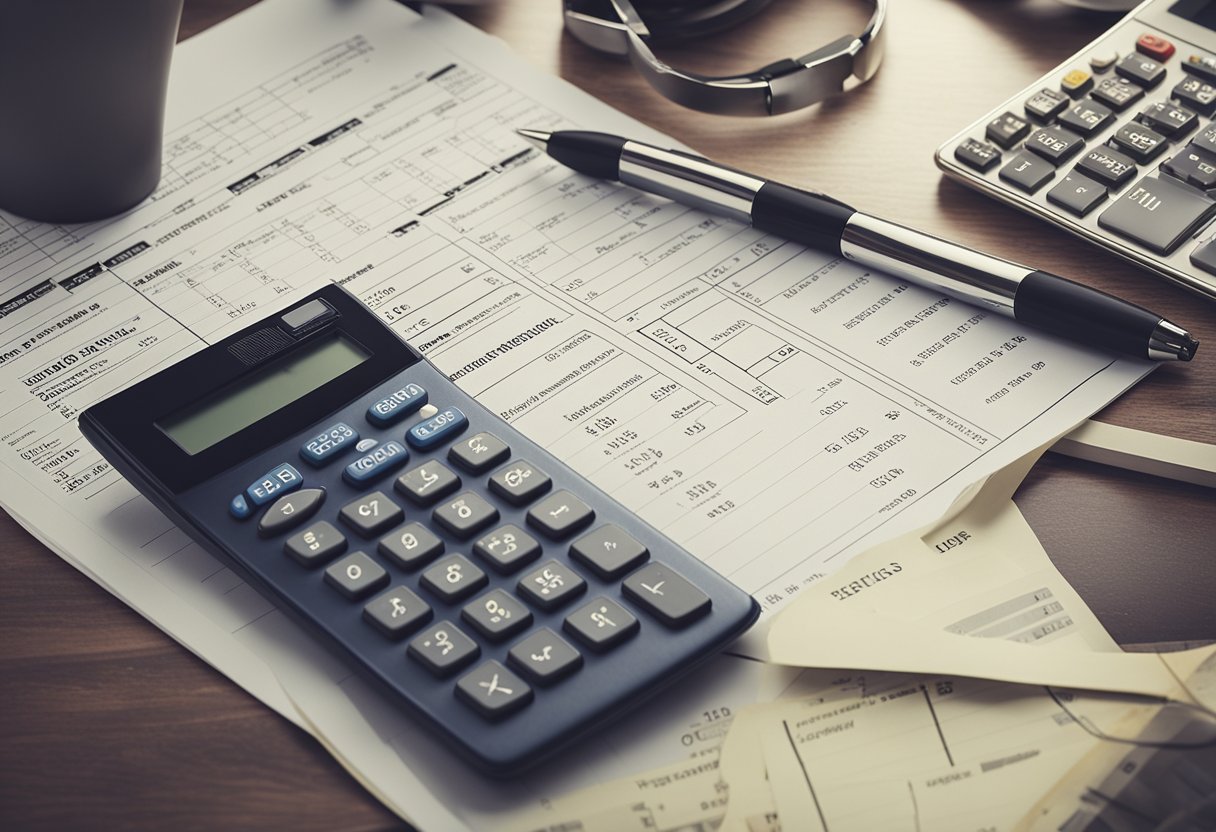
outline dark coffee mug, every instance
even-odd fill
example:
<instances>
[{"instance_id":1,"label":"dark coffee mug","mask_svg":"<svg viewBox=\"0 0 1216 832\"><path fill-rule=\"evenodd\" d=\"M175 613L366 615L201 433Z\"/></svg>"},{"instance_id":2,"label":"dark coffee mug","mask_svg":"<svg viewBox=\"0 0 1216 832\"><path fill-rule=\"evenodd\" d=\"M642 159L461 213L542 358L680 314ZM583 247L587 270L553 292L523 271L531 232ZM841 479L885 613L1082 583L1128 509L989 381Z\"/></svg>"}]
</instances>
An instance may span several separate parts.
<instances>
[{"instance_id":1,"label":"dark coffee mug","mask_svg":"<svg viewBox=\"0 0 1216 832\"><path fill-rule=\"evenodd\" d=\"M0 78L4 78L4 103L0 115L0 208L32 220L72 223L100 219L134 207L154 190L160 179L164 108L170 62L184 0L0 0Z\"/></svg>"}]
</instances>

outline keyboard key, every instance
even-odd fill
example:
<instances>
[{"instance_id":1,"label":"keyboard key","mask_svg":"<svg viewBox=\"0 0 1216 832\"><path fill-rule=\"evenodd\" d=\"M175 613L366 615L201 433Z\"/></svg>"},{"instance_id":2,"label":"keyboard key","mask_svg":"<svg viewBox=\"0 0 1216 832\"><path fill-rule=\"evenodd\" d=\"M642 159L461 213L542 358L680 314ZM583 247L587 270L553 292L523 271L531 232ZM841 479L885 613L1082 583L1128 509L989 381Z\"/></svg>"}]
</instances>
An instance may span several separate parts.
<instances>
[{"instance_id":1,"label":"keyboard key","mask_svg":"<svg viewBox=\"0 0 1216 832\"><path fill-rule=\"evenodd\" d=\"M253 507L247 499L244 493L235 495L230 501L229 506L229 511L230 515L237 519L241 520L246 519L252 515L253 511Z\"/></svg>"},{"instance_id":2,"label":"keyboard key","mask_svg":"<svg viewBox=\"0 0 1216 832\"><path fill-rule=\"evenodd\" d=\"M1166 73L1165 67L1157 61L1136 53L1131 53L1126 56L1115 65L1115 72L1119 75L1133 81L1146 89L1150 89L1158 85L1163 79Z\"/></svg>"},{"instance_id":3,"label":"keyboard key","mask_svg":"<svg viewBox=\"0 0 1216 832\"><path fill-rule=\"evenodd\" d=\"M1216 274L1216 238L1212 238L1202 243L1193 250L1189 257L1191 263L1199 267L1212 274Z\"/></svg>"},{"instance_id":4,"label":"keyboard key","mask_svg":"<svg viewBox=\"0 0 1216 832\"><path fill-rule=\"evenodd\" d=\"M408 461L409 453L402 444L393 439L378 446L363 456L346 466L343 473L344 479L352 485L359 486L371 482L400 468Z\"/></svg>"},{"instance_id":5,"label":"keyboard key","mask_svg":"<svg viewBox=\"0 0 1216 832\"><path fill-rule=\"evenodd\" d=\"M346 504L339 512L340 520L365 538L370 538L400 523L404 516L403 510L385 494L381 491L375 491Z\"/></svg>"},{"instance_id":6,"label":"keyboard key","mask_svg":"<svg viewBox=\"0 0 1216 832\"><path fill-rule=\"evenodd\" d=\"M457 697L487 719L492 720L500 719L520 709L532 701L534 693L525 682L496 661L491 660L485 662L476 669L460 679L456 686Z\"/></svg>"},{"instance_id":7,"label":"keyboard key","mask_svg":"<svg viewBox=\"0 0 1216 832\"><path fill-rule=\"evenodd\" d=\"M359 433L343 421L331 426L302 445L300 449L300 456L314 466L319 467L343 451L353 447L359 440Z\"/></svg>"},{"instance_id":8,"label":"keyboard key","mask_svg":"<svg viewBox=\"0 0 1216 832\"><path fill-rule=\"evenodd\" d=\"M462 618L485 637L495 642L504 640L528 627L532 620L532 613L512 596L501 589L495 589L465 606L462 611Z\"/></svg>"},{"instance_id":9,"label":"keyboard key","mask_svg":"<svg viewBox=\"0 0 1216 832\"><path fill-rule=\"evenodd\" d=\"M1055 169L1051 163L1038 156L1026 152L1022 152L1000 171L999 175L1001 179L1028 193L1033 193L1054 177Z\"/></svg>"},{"instance_id":10,"label":"keyboard key","mask_svg":"<svg viewBox=\"0 0 1216 832\"><path fill-rule=\"evenodd\" d=\"M1093 79L1089 72L1078 69L1073 69L1065 74L1061 80L1061 89L1074 99L1079 98L1093 87Z\"/></svg>"},{"instance_id":11,"label":"keyboard key","mask_svg":"<svg viewBox=\"0 0 1216 832\"><path fill-rule=\"evenodd\" d=\"M517 585L517 591L527 600L544 610L551 610L573 599L586 590L586 581L568 566L555 560L550 560L534 571L524 576Z\"/></svg>"},{"instance_id":12,"label":"keyboard key","mask_svg":"<svg viewBox=\"0 0 1216 832\"><path fill-rule=\"evenodd\" d=\"M991 121L986 127L985 133L987 138L1005 149L1010 149L1027 135L1030 129L1029 122L1007 111Z\"/></svg>"},{"instance_id":13,"label":"keyboard key","mask_svg":"<svg viewBox=\"0 0 1216 832\"><path fill-rule=\"evenodd\" d=\"M1091 94L1093 98L1106 104L1117 112L1121 112L1144 97L1145 93L1144 88L1122 77L1112 77L1102 80Z\"/></svg>"},{"instance_id":14,"label":"keyboard key","mask_svg":"<svg viewBox=\"0 0 1216 832\"><path fill-rule=\"evenodd\" d=\"M614 524L606 524L580 537L571 544L570 553L573 558L591 569L596 575L605 580L614 580L642 563L649 557L648 549Z\"/></svg>"},{"instance_id":15,"label":"keyboard key","mask_svg":"<svg viewBox=\"0 0 1216 832\"><path fill-rule=\"evenodd\" d=\"M1076 172L1070 172L1045 195L1048 201L1063 208L1076 216L1085 216L1108 197L1108 193L1105 187Z\"/></svg>"},{"instance_id":16,"label":"keyboard key","mask_svg":"<svg viewBox=\"0 0 1216 832\"><path fill-rule=\"evenodd\" d=\"M1089 59L1089 64L1091 69L1094 73L1101 74L1110 70L1116 63L1119 59L1119 53L1113 50L1093 55Z\"/></svg>"},{"instance_id":17,"label":"keyboard key","mask_svg":"<svg viewBox=\"0 0 1216 832\"><path fill-rule=\"evenodd\" d=\"M480 646L451 622L441 621L424 630L410 642L406 652L410 657L424 666L434 675L441 678L448 676L473 661L480 653Z\"/></svg>"},{"instance_id":18,"label":"keyboard key","mask_svg":"<svg viewBox=\"0 0 1216 832\"><path fill-rule=\"evenodd\" d=\"M624 642L636 634L640 628L637 618L615 602L603 596L599 596L576 610L564 619L563 629L574 636L588 647L597 652L604 652Z\"/></svg>"},{"instance_id":19,"label":"keyboard key","mask_svg":"<svg viewBox=\"0 0 1216 832\"><path fill-rule=\"evenodd\" d=\"M1103 128L1112 120L1114 115L1112 110L1099 102L1087 100L1079 102L1059 116L1059 123L1070 130L1083 136L1088 137Z\"/></svg>"},{"instance_id":20,"label":"keyboard key","mask_svg":"<svg viewBox=\"0 0 1216 832\"><path fill-rule=\"evenodd\" d=\"M1168 102L1158 102L1150 105L1140 114L1139 119L1143 123L1169 138L1176 138L1189 132L1197 126L1198 118L1194 112Z\"/></svg>"},{"instance_id":21,"label":"keyboard key","mask_svg":"<svg viewBox=\"0 0 1216 832\"><path fill-rule=\"evenodd\" d=\"M1100 226L1146 247L1159 254L1169 254L1200 225L1212 216L1216 203L1182 185L1165 178L1146 176L1103 212L1097 220Z\"/></svg>"},{"instance_id":22,"label":"keyboard key","mask_svg":"<svg viewBox=\"0 0 1216 832\"><path fill-rule=\"evenodd\" d=\"M486 586L488 582L487 574L462 554L452 554L438 561L422 573L420 584L445 602L452 603L469 596Z\"/></svg>"},{"instance_id":23,"label":"keyboard key","mask_svg":"<svg viewBox=\"0 0 1216 832\"><path fill-rule=\"evenodd\" d=\"M1137 170L1133 159L1115 150L1102 146L1087 151L1076 166L1077 170L1111 188L1117 188L1134 176Z\"/></svg>"},{"instance_id":24,"label":"keyboard key","mask_svg":"<svg viewBox=\"0 0 1216 832\"><path fill-rule=\"evenodd\" d=\"M394 531L379 541L378 551L403 568L409 570L416 569L432 560L444 551L445 545L431 530L419 523L412 522Z\"/></svg>"},{"instance_id":25,"label":"keyboard key","mask_svg":"<svg viewBox=\"0 0 1216 832\"><path fill-rule=\"evenodd\" d=\"M324 488L308 488L284 495L268 508L259 521L257 530L260 537L269 537L286 532L297 527L313 516L324 502L326 493Z\"/></svg>"},{"instance_id":26,"label":"keyboard key","mask_svg":"<svg viewBox=\"0 0 1216 832\"><path fill-rule=\"evenodd\" d=\"M1172 89L1171 96L1187 107L1205 116L1210 117L1216 109L1216 87L1197 78L1187 76Z\"/></svg>"},{"instance_id":27,"label":"keyboard key","mask_svg":"<svg viewBox=\"0 0 1216 832\"><path fill-rule=\"evenodd\" d=\"M627 577L622 586L624 594L669 627L682 627L709 611L712 600L702 591L669 567L657 562L653 562Z\"/></svg>"},{"instance_id":28,"label":"keyboard key","mask_svg":"<svg viewBox=\"0 0 1216 832\"><path fill-rule=\"evenodd\" d=\"M337 528L328 522L321 521L286 540L284 550L300 564L307 567L315 567L327 562L347 549L347 540Z\"/></svg>"},{"instance_id":29,"label":"keyboard key","mask_svg":"<svg viewBox=\"0 0 1216 832\"><path fill-rule=\"evenodd\" d=\"M552 485L551 479L543 472L525 460L518 459L495 474L489 479L489 490L498 496L515 506L525 505L548 491Z\"/></svg>"},{"instance_id":30,"label":"keyboard key","mask_svg":"<svg viewBox=\"0 0 1216 832\"><path fill-rule=\"evenodd\" d=\"M1062 111L1070 101L1069 97L1061 92L1047 88L1043 88L1027 99L1024 105L1026 113L1032 118L1044 123L1048 122Z\"/></svg>"},{"instance_id":31,"label":"keyboard key","mask_svg":"<svg viewBox=\"0 0 1216 832\"><path fill-rule=\"evenodd\" d=\"M1148 127L1136 122L1130 122L1120 127L1112 138L1117 147L1141 164L1149 162L1169 146L1166 137Z\"/></svg>"},{"instance_id":32,"label":"keyboard key","mask_svg":"<svg viewBox=\"0 0 1216 832\"><path fill-rule=\"evenodd\" d=\"M465 491L453 499L438 506L432 513L435 522L454 535L463 538L467 538L491 525L499 519L499 511L476 492Z\"/></svg>"},{"instance_id":33,"label":"keyboard key","mask_svg":"<svg viewBox=\"0 0 1216 832\"><path fill-rule=\"evenodd\" d=\"M1169 174L1198 188L1206 190L1216 188L1216 157L1192 145L1188 145L1164 163L1161 169Z\"/></svg>"},{"instance_id":34,"label":"keyboard key","mask_svg":"<svg viewBox=\"0 0 1216 832\"><path fill-rule=\"evenodd\" d=\"M1176 51L1173 44L1163 37L1149 33L1145 33L1140 36L1136 42L1136 50L1141 53L1157 61L1163 62L1169 59Z\"/></svg>"},{"instance_id":35,"label":"keyboard key","mask_svg":"<svg viewBox=\"0 0 1216 832\"><path fill-rule=\"evenodd\" d=\"M508 662L514 667L522 672L533 682L541 686L547 686L567 676L582 666L584 658L577 650L550 628L540 628L511 648L508 654Z\"/></svg>"},{"instance_id":36,"label":"keyboard key","mask_svg":"<svg viewBox=\"0 0 1216 832\"><path fill-rule=\"evenodd\" d=\"M531 536L515 525L509 524L496 529L478 540L473 547L474 553L487 562L500 574L509 574L539 557L542 551L540 544Z\"/></svg>"},{"instance_id":37,"label":"keyboard key","mask_svg":"<svg viewBox=\"0 0 1216 832\"><path fill-rule=\"evenodd\" d=\"M1216 156L1216 124L1210 124L1198 135L1192 139L1191 144Z\"/></svg>"},{"instance_id":38,"label":"keyboard key","mask_svg":"<svg viewBox=\"0 0 1216 832\"><path fill-rule=\"evenodd\" d=\"M330 566L325 571L325 580L345 597L351 600L362 599L388 583L389 577L385 569L362 551L356 551L344 557Z\"/></svg>"},{"instance_id":39,"label":"keyboard key","mask_svg":"<svg viewBox=\"0 0 1216 832\"><path fill-rule=\"evenodd\" d=\"M591 523L594 518L594 511L568 491L561 490L551 494L531 509L527 515L527 523L540 530L552 539L561 539Z\"/></svg>"},{"instance_id":40,"label":"keyboard key","mask_svg":"<svg viewBox=\"0 0 1216 832\"><path fill-rule=\"evenodd\" d=\"M367 420L378 427L388 427L398 422L421 408L428 401L428 392L415 383L409 383L369 406L366 416Z\"/></svg>"},{"instance_id":41,"label":"keyboard key","mask_svg":"<svg viewBox=\"0 0 1216 832\"><path fill-rule=\"evenodd\" d=\"M1183 67L1187 72L1198 76L1209 82L1216 83L1216 58L1207 55L1199 54L1190 54L1183 63Z\"/></svg>"},{"instance_id":42,"label":"keyboard key","mask_svg":"<svg viewBox=\"0 0 1216 832\"><path fill-rule=\"evenodd\" d=\"M443 497L452 493L460 487L461 481L457 475L441 463L432 461L410 470L400 476L395 483L396 490L418 505L425 507L433 504Z\"/></svg>"},{"instance_id":43,"label":"keyboard key","mask_svg":"<svg viewBox=\"0 0 1216 832\"><path fill-rule=\"evenodd\" d=\"M247 487L245 491L245 496L249 504L255 507L264 505L284 494L302 487L303 477L297 469L288 463L284 463L272 469Z\"/></svg>"},{"instance_id":44,"label":"keyboard key","mask_svg":"<svg viewBox=\"0 0 1216 832\"><path fill-rule=\"evenodd\" d=\"M432 618L432 609L411 590L404 586L397 586L387 591L371 601L364 607L363 618L382 634L391 639L398 640L404 637Z\"/></svg>"},{"instance_id":45,"label":"keyboard key","mask_svg":"<svg viewBox=\"0 0 1216 832\"><path fill-rule=\"evenodd\" d=\"M1081 137L1062 128L1053 126L1038 130L1027 140L1025 149L1032 152L1057 166L1068 160L1082 149L1085 143Z\"/></svg>"},{"instance_id":46,"label":"keyboard key","mask_svg":"<svg viewBox=\"0 0 1216 832\"><path fill-rule=\"evenodd\" d=\"M472 475L479 475L506 460L510 455L510 448L498 438L487 432L481 432L452 446L448 454L449 460Z\"/></svg>"},{"instance_id":47,"label":"keyboard key","mask_svg":"<svg viewBox=\"0 0 1216 832\"><path fill-rule=\"evenodd\" d=\"M468 419L457 407L447 407L436 415L413 426L407 431L406 438L408 444L417 449L424 450L440 445L456 437L468 427Z\"/></svg>"}]
</instances>

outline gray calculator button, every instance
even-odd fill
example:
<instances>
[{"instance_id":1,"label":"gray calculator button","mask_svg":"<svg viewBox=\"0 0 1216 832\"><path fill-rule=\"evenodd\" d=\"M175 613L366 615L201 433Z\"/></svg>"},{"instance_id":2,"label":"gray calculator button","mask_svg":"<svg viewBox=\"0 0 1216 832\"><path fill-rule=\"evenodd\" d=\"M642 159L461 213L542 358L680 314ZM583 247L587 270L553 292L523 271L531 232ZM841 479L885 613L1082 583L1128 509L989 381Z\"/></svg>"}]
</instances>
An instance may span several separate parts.
<instances>
[{"instance_id":1,"label":"gray calculator button","mask_svg":"<svg viewBox=\"0 0 1216 832\"><path fill-rule=\"evenodd\" d=\"M1198 78L1185 75L1183 80L1176 85L1171 92L1171 96L1187 106L1205 116L1211 117L1216 109L1216 87Z\"/></svg>"},{"instance_id":2,"label":"gray calculator button","mask_svg":"<svg viewBox=\"0 0 1216 832\"><path fill-rule=\"evenodd\" d=\"M614 579L624 574L644 562L650 556L647 548L626 533L618 525L606 524L576 539L571 546L570 553L574 559L587 566L600 577L606 580Z\"/></svg>"},{"instance_id":3,"label":"gray calculator button","mask_svg":"<svg viewBox=\"0 0 1216 832\"><path fill-rule=\"evenodd\" d=\"M1111 139L1115 145L1141 164L1147 163L1169 147L1167 138L1146 126L1133 121L1121 126Z\"/></svg>"},{"instance_id":4,"label":"gray calculator button","mask_svg":"<svg viewBox=\"0 0 1216 832\"><path fill-rule=\"evenodd\" d=\"M499 516L498 510L475 492L465 491L436 508L433 512L434 521L456 536L466 538L487 527L496 521Z\"/></svg>"},{"instance_id":5,"label":"gray calculator button","mask_svg":"<svg viewBox=\"0 0 1216 832\"><path fill-rule=\"evenodd\" d=\"M634 573L624 581L622 588L625 595L670 627L680 627L708 612L711 606L711 599L702 591L669 567L655 561Z\"/></svg>"},{"instance_id":6,"label":"gray calculator button","mask_svg":"<svg viewBox=\"0 0 1216 832\"><path fill-rule=\"evenodd\" d=\"M1216 274L1216 238L1214 238L1202 243L1193 250L1189 257L1191 263L1199 267L1212 274Z\"/></svg>"},{"instance_id":7,"label":"gray calculator button","mask_svg":"<svg viewBox=\"0 0 1216 832\"><path fill-rule=\"evenodd\" d=\"M1132 186L1097 218L1099 225L1146 247L1159 254L1169 254L1200 225L1212 215L1216 202L1166 178L1147 176Z\"/></svg>"},{"instance_id":8,"label":"gray calculator button","mask_svg":"<svg viewBox=\"0 0 1216 832\"><path fill-rule=\"evenodd\" d=\"M447 621L442 621L425 629L411 641L407 649L407 654L427 668L430 672L439 677L447 676L474 660L480 653L480 647L467 635L454 625Z\"/></svg>"},{"instance_id":9,"label":"gray calculator button","mask_svg":"<svg viewBox=\"0 0 1216 832\"><path fill-rule=\"evenodd\" d=\"M444 543L429 529L419 523L413 522L395 530L380 540L378 546L378 551L403 568L408 569L415 569L425 564L444 551Z\"/></svg>"},{"instance_id":10,"label":"gray calculator button","mask_svg":"<svg viewBox=\"0 0 1216 832\"><path fill-rule=\"evenodd\" d=\"M1063 208L1076 216L1085 216L1108 197L1108 193L1105 187L1076 172L1066 174L1062 181L1047 192L1046 197L1048 201Z\"/></svg>"},{"instance_id":11,"label":"gray calculator button","mask_svg":"<svg viewBox=\"0 0 1216 832\"><path fill-rule=\"evenodd\" d=\"M341 509L339 515L341 520L365 538L372 537L401 522L404 516L402 509L387 495L381 491L375 491L350 502Z\"/></svg>"},{"instance_id":12,"label":"gray calculator button","mask_svg":"<svg viewBox=\"0 0 1216 832\"><path fill-rule=\"evenodd\" d=\"M1153 88L1162 81L1166 74L1165 66L1134 52L1127 55L1116 64L1115 71L1118 75L1125 77L1146 88Z\"/></svg>"},{"instance_id":13,"label":"gray calculator button","mask_svg":"<svg viewBox=\"0 0 1216 832\"><path fill-rule=\"evenodd\" d=\"M490 491L515 506L525 505L548 491L552 485L551 479L542 471L525 460L517 459L491 477L489 482Z\"/></svg>"},{"instance_id":14,"label":"gray calculator button","mask_svg":"<svg viewBox=\"0 0 1216 832\"><path fill-rule=\"evenodd\" d=\"M1077 170L1111 188L1117 188L1134 176L1138 170L1132 158L1106 146L1100 146L1087 151L1076 166Z\"/></svg>"},{"instance_id":15,"label":"gray calculator button","mask_svg":"<svg viewBox=\"0 0 1216 832\"><path fill-rule=\"evenodd\" d=\"M542 550L540 544L530 535L515 525L508 524L494 530L477 540L473 547L474 553L487 562L499 573L509 574L540 556Z\"/></svg>"},{"instance_id":16,"label":"gray calculator button","mask_svg":"<svg viewBox=\"0 0 1216 832\"><path fill-rule=\"evenodd\" d=\"M397 586L385 592L368 603L363 609L363 617L386 637L396 640L404 637L430 619L432 614L431 608L409 588L402 586Z\"/></svg>"},{"instance_id":17,"label":"gray calculator button","mask_svg":"<svg viewBox=\"0 0 1216 832\"><path fill-rule=\"evenodd\" d=\"M1207 190L1216 187L1216 156L1191 143L1179 151L1162 165L1162 169L1177 178L1202 190Z\"/></svg>"},{"instance_id":18,"label":"gray calculator button","mask_svg":"<svg viewBox=\"0 0 1216 832\"><path fill-rule=\"evenodd\" d=\"M1140 120L1158 132L1170 138L1174 138L1183 135L1196 127L1198 122L1197 114L1187 109L1168 102L1157 102L1148 106L1139 116Z\"/></svg>"},{"instance_id":19,"label":"gray calculator button","mask_svg":"<svg viewBox=\"0 0 1216 832\"><path fill-rule=\"evenodd\" d=\"M457 697L470 706L486 719L494 720L502 718L527 705L533 698L533 692L525 682L498 662L491 660L484 663L458 681L456 687Z\"/></svg>"},{"instance_id":20,"label":"gray calculator button","mask_svg":"<svg viewBox=\"0 0 1216 832\"><path fill-rule=\"evenodd\" d=\"M954 159L980 172L986 172L1000 163L1001 151L993 145L971 138L966 138L954 149Z\"/></svg>"},{"instance_id":21,"label":"gray calculator button","mask_svg":"<svg viewBox=\"0 0 1216 832\"><path fill-rule=\"evenodd\" d=\"M985 130L986 138L1006 149L1010 149L1027 135L1030 129L1029 123L1024 119L1010 112L1006 111L987 124Z\"/></svg>"},{"instance_id":22,"label":"gray calculator button","mask_svg":"<svg viewBox=\"0 0 1216 832\"><path fill-rule=\"evenodd\" d=\"M587 646L598 652L604 652L622 643L637 633L640 627L638 620L630 613L611 599L601 596L577 609L565 618L563 628Z\"/></svg>"},{"instance_id":23,"label":"gray calculator button","mask_svg":"<svg viewBox=\"0 0 1216 832\"><path fill-rule=\"evenodd\" d=\"M504 461L510 456L510 448L501 440L488 432L482 432L453 444L448 453L448 459L469 473L476 475L481 474Z\"/></svg>"},{"instance_id":24,"label":"gray calculator button","mask_svg":"<svg viewBox=\"0 0 1216 832\"><path fill-rule=\"evenodd\" d=\"M396 490L419 506L430 506L443 497L455 491L461 484L460 478L448 468L439 462L431 461L408 471L397 479L395 484Z\"/></svg>"},{"instance_id":25,"label":"gray calculator button","mask_svg":"<svg viewBox=\"0 0 1216 832\"><path fill-rule=\"evenodd\" d=\"M1022 152L1000 170L999 176L1002 180L1015 186L1026 193L1033 193L1055 176L1055 169L1052 163L1034 154Z\"/></svg>"},{"instance_id":26,"label":"gray calculator button","mask_svg":"<svg viewBox=\"0 0 1216 832\"><path fill-rule=\"evenodd\" d=\"M441 599L450 603L468 596L485 586L489 582L486 573L461 554L452 554L442 559L422 573L421 584Z\"/></svg>"},{"instance_id":27,"label":"gray calculator button","mask_svg":"<svg viewBox=\"0 0 1216 832\"><path fill-rule=\"evenodd\" d=\"M528 600L544 610L551 610L581 594L586 588L586 581L568 566L555 560L550 560L522 578L517 585L517 591Z\"/></svg>"},{"instance_id":28,"label":"gray calculator button","mask_svg":"<svg viewBox=\"0 0 1216 832\"><path fill-rule=\"evenodd\" d=\"M388 583L388 575L385 569L362 551L356 551L344 557L330 566L325 571L325 580L347 598L353 600L362 599Z\"/></svg>"},{"instance_id":29,"label":"gray calculator button","mask_svg":"<svg viewBox=\"0 0 1216 832\"><path fill-rule=\"evenodd\" d=\"M1047 88L1043 88L1030 97L1024 104L1024 108L1027 114L1040 121L1047 122L1056 116L1069 102L1069 97L1062 92Z\"/></svg>"},{"instance_id":30,"label":"gray calculator button","mask_svg":"<svg viewBox=\"0 0 1216 832\"><path fill-rule=\"evenodd\" d=\"M583 658L580 652L550 628L540 628L510 649L508 656L508 662L523 673L533 682L541 686L547 686L570 674L583 665Z\"/></svg>"},{"instance_id":31,"label":"gray calculator button","mask_svg":"<svg viewBox=\"0 0 1216 832\"><path fill-rule=\"evenodd\" d=\"M1087 99L1079 102L1063 112L1058 118L1059 123L1073 132L1087 137L1092 135L1106 125L1113 117L1113 110L1100 103Z\"/></svg>"},{"instance_id":32,"label":"gray calculator button","mask_svg":"<svg viewBox=\"0 0 1216 832\"><path fill-rule=\"evenodd\" d=\"M495 589L467 604L462 611L462 618L481 634L492 641L501 641L519 632L528 626L532 620L532 613L512 596L501 589Z\"/></svg>"},{"instance_id":33,"label":"gray calculator button","mask_svg":"<svg viewBox=\"0 0 1216 832\"><path fill-rule=\"evenodd\" d=\"M1117 112L1121 112L1144 97L1144 88L1123 77L1110 77L1101 81L1091 94L1093 98L1106 104Z\"/></svg>"},{"instance_id":34,"label":"gray calculator button","mask_svg":"<svg viewBox=\"0 0 1216 832\"><path fill-rule=\"evenodd\" d=\"M539 529L550 538L561 539L591 523L595 515L592 509L568 491L561 490L551 494L531 509L526 516L528 524Z\"/></svg>"},{"instance_id":35,"label":"gray calculator button","mask_svg":"<svg viewBox=\"0 0 1216 832\"><path fill-rule=\"evenodd\" d=\"M1080 152L1085 143L1081 137L1065 129L1053 126L1044 128L1035 132L1026 142L1026 149L1045 159L1055 165L1061 164Z\"/></svg>"},{"instance_id":36,"label":"gray calculator button","mask_svg":"<svg viewBox=\"0 0 1216 832\"><path fill-rule=\"evenodd\" d=\"M338 529L328 522L322 520L286 540L284 547L285 551L301 564L308 567L314 567L327 562L346 550L347 540Z\"/></svg>"},{"instance_id":37,"label":"gray calculator button","mask_svg":"<svg viewBox=\"0 0 1216 832\"><path fill-rule=\"evenodd\" d=\"M324 501L326 493L324 488L307 488L282 496L268 508L261 518L258 525L258 534L263 537L268 537L288 531L302 524L315 514Z\"/></svg>"}]
</instances>

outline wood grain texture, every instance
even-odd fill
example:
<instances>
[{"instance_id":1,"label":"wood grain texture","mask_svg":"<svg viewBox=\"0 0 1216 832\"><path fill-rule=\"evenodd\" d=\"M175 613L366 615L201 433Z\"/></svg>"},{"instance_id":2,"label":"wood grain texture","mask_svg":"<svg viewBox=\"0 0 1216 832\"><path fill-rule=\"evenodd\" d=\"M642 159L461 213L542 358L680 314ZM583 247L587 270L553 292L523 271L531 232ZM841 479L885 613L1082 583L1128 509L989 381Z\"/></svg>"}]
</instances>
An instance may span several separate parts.
<instances>
[{"instance_id":1,"label":"wood grain texture","mask_svg":"<svg viewBox=\"0 0 1216 832\"><path fill-rule=\"evenodd\" d=\"M1099 415L1114 423L1216 444L1216 307L1047 226L942 179L931 160L939 142L1097 36L1116 19L1043 0L902 0L892 4L886 62L874 81L851 94L796 114L764 121L715 117L685 111L657 96L624 65L563 37L555 0L503 0L459 12L469 21L504 38L527 60L712 157L780 180L821 189L875 214L1099 286L1163 313L1207 342L1193 364L1163 367ZM400 825L312 740L265 708L39 544L5 514L0 531L0 829L390 829ZM1049 455L1032 472L1017 498L1048 551L1119 641L1138 642L1216 638L1216 568L1216 504L1212 492ZM717 72L755 67L857 29L866 14L854 0L776 0L768 14L724 41L662 53L673 61ZM248 0L187 0L181 35L193 35L249 5Z\"/></svg>"}]
</instances>

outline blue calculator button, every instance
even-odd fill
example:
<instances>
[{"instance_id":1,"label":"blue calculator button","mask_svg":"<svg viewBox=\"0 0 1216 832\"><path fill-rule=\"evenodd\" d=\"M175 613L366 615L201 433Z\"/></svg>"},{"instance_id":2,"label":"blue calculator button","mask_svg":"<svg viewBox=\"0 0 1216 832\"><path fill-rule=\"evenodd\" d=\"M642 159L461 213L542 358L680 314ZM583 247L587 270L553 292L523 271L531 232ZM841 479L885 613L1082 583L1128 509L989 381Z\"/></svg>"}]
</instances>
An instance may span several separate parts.
<instances>
[{"instance_id":1,"label":"blue calculator button","mask_svg":"<svg viewBox=\"0 0 1216 832\"><path fill-rule=\"evenodd\" d=\"M468 419L462 411L454 407L448 407L435 416L411 427L407 433L406 438L410 445L419 449L428 449L451 439L464 430L468 425Z\"/></svg>"},{"instance_id":2,"label":"blue calculator button","mask_svg":"<svg viewBox=\"0 0 1216 832\"><path fill-rule=\"evenodd\" d=\"M335 455L359 441L359 433L346 423L340 422L331 426L321 433L308 440L300 449L300 456L315 466L320 466Z\"/></svg>"},{"instance_id":3,"label":"blue calculator button","mask_svg":"<svg viewBox=\"0 0 1216 832\"><path fill-rule=\"evenodd\" d=\"M409 455L408 450L398 441L386 441L364 456L347 465L344 471L344 478L350 483L356 485L369 482L401 467L408 461Z\"/></svg>"},{"instance_id":4,"label":"blue calculator button","mask_svg":"<svg viewBox=\"0 0 1216 832\"><path fill-rule=\"evenodd\" d=\"M291 464L285 463L272 469L256 481L248 486L244 495L253 506L262 506L281 495L297 489L303 484L303 478L299 471Z\"/></svg>"},{"instance_id":5,"label":"blue calculator button","mask_svg":"<svg viewBox=\"0 0 1216 832\"><path fill-rule=\"evenodd\" d=\"M245 519L252 515L253 508L246 499L244 494L238 494L231 499L229 506L229 511L232 516L238 519Z\"/></svg>"},{"instance_id":6,"label":"blue calculator button","mask_svg":"<svg viewBox=\"0 0 1216 832\"><path fill-rule=\"evenodd\" d=\"M409 383L370 406L367 412L367 420L375 425L382 427L394 424L422 407L428 401L428 394L425 389L414 383Z\"/></svg>"}]
</instances>

